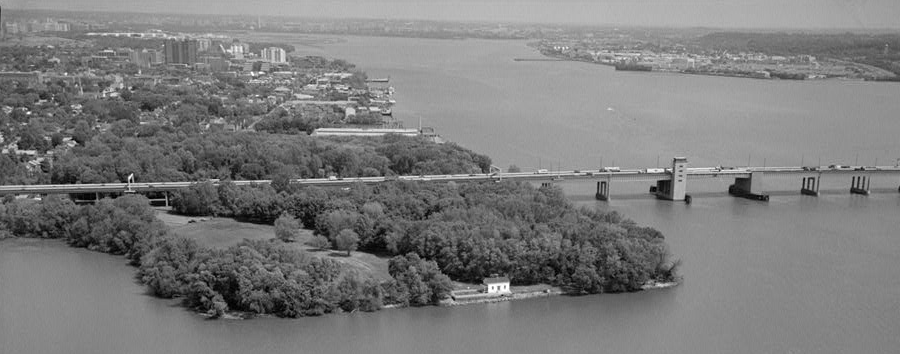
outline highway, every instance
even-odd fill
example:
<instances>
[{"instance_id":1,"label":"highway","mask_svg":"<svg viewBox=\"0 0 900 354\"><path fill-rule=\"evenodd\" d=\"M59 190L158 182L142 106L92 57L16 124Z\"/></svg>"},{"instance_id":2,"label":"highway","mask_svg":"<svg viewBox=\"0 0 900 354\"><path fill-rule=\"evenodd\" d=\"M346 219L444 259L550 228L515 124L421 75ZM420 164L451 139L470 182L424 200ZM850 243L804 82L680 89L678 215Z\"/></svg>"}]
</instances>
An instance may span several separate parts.
<instances>
[{"instance_id":1,"label":"highway","mask_svg":"<svg viewBox=\"0 0 900 354\"><path fill-rule=\"evenodd\" d=\"M549 171L509 173L437 175L337 178L292 179L291 184L341 187L360 183L371 184L397 180L406 181L428 181L448 182L517 180L522 181L587 180L652 181L670 179L669 169L654 168L642 169L629 169L608 168L608 169L556 171ZM156 192L173 191L186 188L198 182L149 182L121 183L78 184L24 185L8 185L0 186L0 195L15 194L121 193L126 191L143 192ZM687 168L688 179L713 178L727 178L749 177L752 172L762 172L766 175L775 174L794 174L798 175L831 174L859 175L882 174L900 174L900 167L894 166L859 167L844 167L832 168L824 167L760 167L738 168L719 167ZM231 182L239 186L271 183L271 180L240 180ZM220 180L209 180L215 185L219 184Z\"/></svg>"}]
</instances>

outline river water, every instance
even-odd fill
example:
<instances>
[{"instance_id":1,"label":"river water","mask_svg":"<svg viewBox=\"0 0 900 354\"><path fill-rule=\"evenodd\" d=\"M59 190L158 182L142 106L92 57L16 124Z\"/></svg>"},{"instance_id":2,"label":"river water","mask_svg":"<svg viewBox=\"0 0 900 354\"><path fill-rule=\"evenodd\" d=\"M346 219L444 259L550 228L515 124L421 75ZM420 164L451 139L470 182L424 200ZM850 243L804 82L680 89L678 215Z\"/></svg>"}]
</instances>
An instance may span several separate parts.
<instances>
[{"instance_id":1,"label":"river water","mask_svg":"<svg viewBox=\"0 0 900 354\"><path fill-rule=\"evenodd\" d=\"M848 195L849 177L826 180L821 198L798 196L799 178L766 179L766 187L775 193L768 204L730 197L724 193L730 181L693 182L687 188L696 195L691 205L653 200L644 194L647 182L614 185L611 203L593 202L591 183L562 185L575 202L619 211L638 222L661 229L677 258L683 259L684 284L673 289L627 294L549 298L451 308L416 308L302 319L206 320L168 301L147 296L124 259L65 246L55 241L17 240L0 242L0 353L325 353L582 353L605 352L664 353L887 353L900 348L900 250L898 177L875 178L869 197ZM892 164L900 154L898 85L855 82L789 82L647 73L620 73L606 67L570 62L513 62L514 57L537 57L523 42L466 40L462 41L350 37L338 43L300 47L299 52L348 59L368 71L371 77L389 76L397 89L395 115L415 126L419 117L448 139L492 156L499 167L514 164L524 168L651 167L676 155L688 156L692 165L796 165L801 163Z\"/></svg>"}]
</instances>

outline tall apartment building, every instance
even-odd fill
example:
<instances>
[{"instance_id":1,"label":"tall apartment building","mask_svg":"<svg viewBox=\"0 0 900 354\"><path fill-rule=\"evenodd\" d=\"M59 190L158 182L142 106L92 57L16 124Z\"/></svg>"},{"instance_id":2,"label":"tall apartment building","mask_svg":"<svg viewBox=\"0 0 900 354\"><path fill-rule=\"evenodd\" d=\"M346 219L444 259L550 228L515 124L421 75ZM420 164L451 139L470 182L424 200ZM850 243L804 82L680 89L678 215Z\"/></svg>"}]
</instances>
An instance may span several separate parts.
<instances>
[{"instance_id":1,"label":"tall apartment building","mask_svg":"<svg viewBox=\"0 0 900 354\"><path fill-rule=\"evenodd\" d=\"M198 45L196 40L179 40L171 39L166 41L164 46L165 60L165 64L183 64L192 65L197 62Z\"/></svg>"},{"instance_id":2,"label":"tall apartment building","mask_svg":"<svg viewBox=\"0 0 900 354\"><path fill-rule=\"evenodd\" d=\"M135 51L130 54L130 60L137 65L144 68L149 67L153 65L162 64L164 60L163 54L156 50L152 49L144 49L140 51Z\"/></svg>"},{"instance_id":3,"label":"tall apartment building","mask_svg":"<svg viewBox=\"0 0 900 354\"><path fill-rule=\"evenodd\" d=\"M198 44L198 50L202 52L204 51L208 51L211 46L212 42L211 39L207 38L201 38L197 40Z\"/></svg>"},{"instance_id":4,"label":"tall apartment building","mask_svg":"<svg viewBox=\"0 0 900 354\"><path fill-rule=\"evenodd\" d=\"M14 22L6 22L4 26L5 29L5 33L10 34L17 34L21 32L18 23Z\"/></svg>"},{"instance_id":5,"label":"tall apartment building","mask_svg":"<svg viewBox=\"0 0 900 354\"><path fill-rule=\"evenodd\" d=\"M263 60L274 63L287 63L287 58L286 53L284 49L277 47L271 47L261 50L261 56Z\"/></svg>"}]
</instances>

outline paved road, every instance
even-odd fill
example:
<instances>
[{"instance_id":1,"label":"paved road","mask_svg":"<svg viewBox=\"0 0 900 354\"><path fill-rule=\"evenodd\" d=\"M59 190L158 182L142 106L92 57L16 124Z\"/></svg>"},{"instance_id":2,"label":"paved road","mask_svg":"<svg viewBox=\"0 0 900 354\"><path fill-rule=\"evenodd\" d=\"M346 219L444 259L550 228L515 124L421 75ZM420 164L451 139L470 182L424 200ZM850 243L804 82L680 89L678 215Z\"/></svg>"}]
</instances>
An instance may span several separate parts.
<instances>
[{"instance_id":1,"label":"paved road","mask_svg":"<svg viewBox=\"0 0 900 354\"><path fill-rule=\"evenodd\" d=\"M433 175L386 177L330 178L308 179L294 179L292 183L323 186L348 186L358 183L370 184L396 180L413 181L458 181L514 180L531 181L575 180L591 179L602 180L654 181L671 178L668 170L652 168L639 170L622 170L618 169L604 170L541 171L535 172L479 174ZM171 191L186 188L197 182L141 182L132 184L124 183L76 184L38 185L14 185L0 186L0 194L56 194L79 193L102 193L123 192L129 189L138 192ZM880 166L878 167L865 167L866 170L818 168L814 170L798 167L709 168L688 168L687 173L690 179L709 178L723 178L749 177L751 173L812 175L840 174L853 175L884 174L900 174L900 168L893 166ZM231 182L237 185L269 184L272 180L243 180ZM217 185L219 180L210 180Z\"/></svg>"}]
</instances>

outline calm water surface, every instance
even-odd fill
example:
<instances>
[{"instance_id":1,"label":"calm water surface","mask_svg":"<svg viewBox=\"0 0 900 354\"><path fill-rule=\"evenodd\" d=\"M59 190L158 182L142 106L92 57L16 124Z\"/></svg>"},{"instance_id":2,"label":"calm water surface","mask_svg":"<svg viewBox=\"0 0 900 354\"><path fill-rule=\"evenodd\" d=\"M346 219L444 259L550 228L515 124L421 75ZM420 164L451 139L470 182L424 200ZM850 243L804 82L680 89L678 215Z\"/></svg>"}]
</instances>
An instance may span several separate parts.
<instances>
[{"instance_id":1,"label":"calm water surface","mask_svg":"<svg viewBox=\"0 0 900 354\"><path fill-rule=\"evenodd\" d=\"M295 320L209 321L182 309L176 303L147 296L122 258L71 248L54 241L22 240L0 241L0 353L325 353L583 353L606 352L663 353L888 353L900 346L900 250L898 177L875 179L879 192L865 198L844 193L850 181L826 180L827 193L818 198L798 196L799 179L767 179L767 188L778 192L768 204L730 198L722 193L731 181L711 181L688 186L697 196L692 205L656 201L639 194L647 183L613 185L613 202L600 205L591 200L591 183L563 185L574 201L622 212L639 222L661 229L675 254L684 261L685 284L670 290L626 294L556 298L450 308L406 309ZM501 166L578 168L605 165L648 167L679 153L688 156L694 165L746 165L749 156L753 164L786 165L815 162L885 164L900 156L897 86L851 82L786 82L639 73L617 73L605 67L577 63L513 62L511 58L536 56L523 42L358 38L336 44L299 48L300 52L348 59L366 69L372 77L390 75L400 104L393 111L411 126L420 117L445 137L489 155Z\"/></svg>"}]
</instances>

